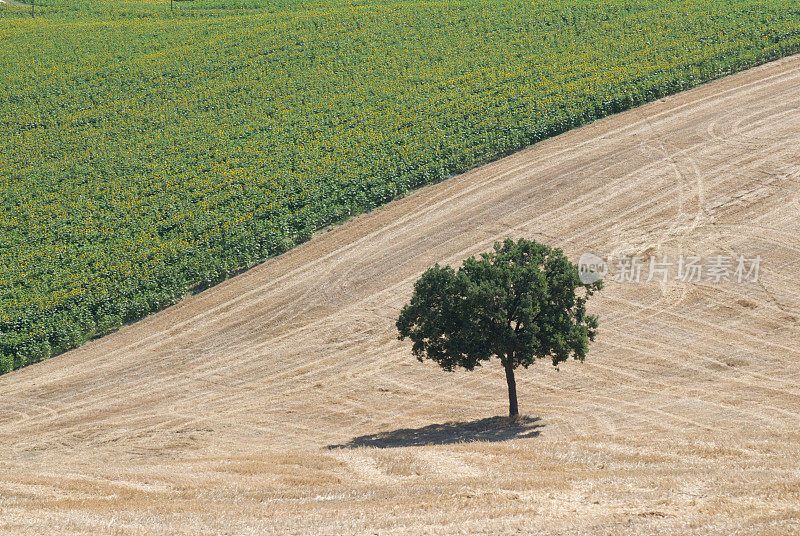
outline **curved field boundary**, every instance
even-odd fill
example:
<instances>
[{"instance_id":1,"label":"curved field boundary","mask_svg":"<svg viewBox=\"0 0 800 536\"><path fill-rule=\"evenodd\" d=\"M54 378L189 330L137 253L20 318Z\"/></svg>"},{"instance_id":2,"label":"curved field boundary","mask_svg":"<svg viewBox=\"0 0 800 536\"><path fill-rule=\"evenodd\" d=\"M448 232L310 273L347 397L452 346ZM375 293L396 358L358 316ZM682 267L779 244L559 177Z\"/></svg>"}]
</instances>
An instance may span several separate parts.
<instances>
[{"instance_id":1,"label":"curved field boundary","mask_svg":"<svg viewBox=\"0 0 800 536\"><path fill-rule=\"evenodd\" d=\"M36 362L115 330L307 240L315 230L536 142L605 116L794 51L799 43L794 12L787 3L747 2L608 2L572 10L570 2L548 1L544 11L526 3L493 4L491 13L478 3L381 4L374 12L344 3L307 10L168 20L108 10L110 25L76 14L5 26L7 51L29 59L29 69L7 69L0 105L8 129L0 156L2 241L0 257L0 373ZM59 76L41 76L34 66L49 66L68 49L76 56L58 65ZM153 54L114 55L115 48L150 50ZM205 30L202 47L193 40L200 28ZM59 35L56 41L29 37L35 35Z\"/></svg>"},{"instance_id":2,"label":"curved field boundary","mask_svg":"<svg viewBox=\"0 0 800 536\"><path fill-rule=\"evenodd\" d=\"M800 257L800 151L800 57L790 57L603 120L413 194L311 239L308 243L151 317L74 351L0 378L0 446L5 454L0 469L1 531L15 534L116 532L122 534L347 534L382 533L691 534L798 533L800 391L800 284L795 267ZM594 305L602 330L585 363L567 363L557 372L544 362L519 373L520 407L530 418L511 431L491 416L506 412L504 379L500 365L450 374L414 360L407 345L396 340L394 321L418 274L435 262L454 264L507 236L535 238L563 248L573 259L588 251L601 255L759 254L764 260L758 283L608 283Z\"/></svg>"}]
</instances>

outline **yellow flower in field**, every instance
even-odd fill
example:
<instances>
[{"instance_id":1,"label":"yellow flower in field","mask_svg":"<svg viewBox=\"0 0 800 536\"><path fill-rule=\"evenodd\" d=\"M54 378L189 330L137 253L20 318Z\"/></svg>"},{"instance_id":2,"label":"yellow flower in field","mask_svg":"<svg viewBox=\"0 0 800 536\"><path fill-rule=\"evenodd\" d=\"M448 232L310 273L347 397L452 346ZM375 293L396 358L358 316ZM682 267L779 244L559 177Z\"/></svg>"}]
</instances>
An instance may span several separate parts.
<instances>
[{"instance_id":1,"label":"yellow flower in field","mask_svg":"<svg viewBox=\"0 0 800 536\"><path fill-rule=\"evenodd\" d=\"M3 97L0 101L0 239L10 247L0 247L0 291L14 297L0 303L0 318L31 325L29 332L41 337L49 329L32 310L66 311L85 302L117 308L125 292L144 293L153 303L166 303L159 293L204 270L217 274L220 263L244 264L284 248L299 226L320 225L386 201L391 195L452 174L571 126L628 107L634 100L693 86L709 78L800 47L797 11L789 0L696 0L670 4L624 0L597 2L576 14L560 0L497 4L373 2L258 8L233 16L184 5L191 18L166 20L154 14L159 4L101 1L102 13L77 11L67 19L60 15L0 26L0 53L26 58L26 64L8 62L0 67Z\"/></svg>"}]
</instances>

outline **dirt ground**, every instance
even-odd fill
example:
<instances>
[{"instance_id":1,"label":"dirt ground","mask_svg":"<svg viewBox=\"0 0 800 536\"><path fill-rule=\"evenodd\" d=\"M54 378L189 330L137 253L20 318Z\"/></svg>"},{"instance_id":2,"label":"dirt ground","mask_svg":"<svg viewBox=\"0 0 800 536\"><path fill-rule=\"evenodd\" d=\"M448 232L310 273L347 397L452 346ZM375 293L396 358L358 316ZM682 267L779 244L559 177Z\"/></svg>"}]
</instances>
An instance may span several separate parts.
<instances>
[{"instance_id":1,"label":"dirt ground","mask_svg":"<svg viewBox=\"0 0 800 536\"><path fill-rule=\"evenodd\" d=\"M314 238L305 245L161 313L75 351L0 378L0 532L7 534L329 534L672 534L800 534L800 102L800 57L791 57L592 124L402 199ZM761 256L758 281L643 281L624 284L610 277L591 307L600 316L601 332L585 363L539 364L517 374L522 421L509 425L503 369L496 363L475 372L447 373L412 359L409 344L397 341L394 321L418 274L435 262L453 264L507 236L534 238L562 248L575 260L586 251L604 257Z\"/></svg>"}]
</instances>

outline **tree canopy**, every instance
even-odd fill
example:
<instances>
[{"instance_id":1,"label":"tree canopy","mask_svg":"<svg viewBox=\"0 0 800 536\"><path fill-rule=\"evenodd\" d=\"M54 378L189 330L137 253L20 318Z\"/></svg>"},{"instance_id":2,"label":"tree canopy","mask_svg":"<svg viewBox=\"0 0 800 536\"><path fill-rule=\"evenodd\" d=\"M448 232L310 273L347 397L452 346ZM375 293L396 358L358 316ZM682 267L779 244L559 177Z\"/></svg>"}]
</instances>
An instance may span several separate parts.
<instances>
[{"instance_id":1,"label":"tree canopy","mask_svg":"<svg viewBox=\"0 0 800 536\"><path fill-rule=\"evenodd\" d=\"M415 284L412 299L402 310L396 324L400 341L408 337L413 343L412 352L420 361L431 359L448 372L460 367L471 370L496 356L505 370L509 391L509 412L512 417L518 414L514 370L520 366L527 368L538 359L551 358L554 367L572 357L582 361L596 335L598 321L596 316L586 313L587 298L602 287L602 281L582 283L577 266L568 260L562 251L537 242L521 239L517 242L508 239L494 244L493 251L466 259L458 270L438 264L427 270Z\"/></svg>"}]
</instances>

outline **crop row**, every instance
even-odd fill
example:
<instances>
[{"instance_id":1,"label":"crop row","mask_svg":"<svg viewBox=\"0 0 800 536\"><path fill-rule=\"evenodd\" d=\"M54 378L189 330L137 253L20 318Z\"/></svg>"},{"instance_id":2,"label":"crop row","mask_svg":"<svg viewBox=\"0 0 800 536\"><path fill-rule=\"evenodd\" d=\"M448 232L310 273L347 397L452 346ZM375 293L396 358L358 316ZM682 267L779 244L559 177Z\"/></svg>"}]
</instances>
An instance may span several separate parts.
<instances>
[{"instance_id":1,"label":"crop row","mask_svg":"<svg viewBox=\"0 0 800 536\"><path fill-rule=\"evenodd\" d=\"M419 186L441 180L587 122L800 49L800 13L789 0L612 0L591 2L573 0L408 2L374 1L261 7L233 12L205 8L178 18L145 10L138 16L109 9L90 14L50 12L36 19L0 12L0 239L0 371L8 371L64 351L178 301L190 291L203 288L308 239L315 230L380 205Z\"/></svg>"}]
</instances>

